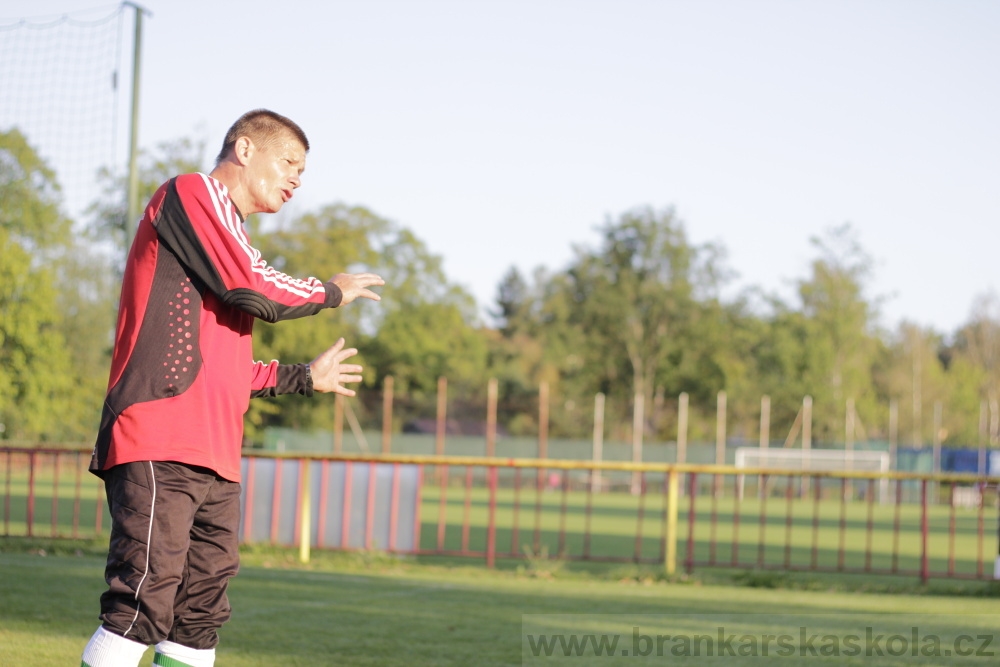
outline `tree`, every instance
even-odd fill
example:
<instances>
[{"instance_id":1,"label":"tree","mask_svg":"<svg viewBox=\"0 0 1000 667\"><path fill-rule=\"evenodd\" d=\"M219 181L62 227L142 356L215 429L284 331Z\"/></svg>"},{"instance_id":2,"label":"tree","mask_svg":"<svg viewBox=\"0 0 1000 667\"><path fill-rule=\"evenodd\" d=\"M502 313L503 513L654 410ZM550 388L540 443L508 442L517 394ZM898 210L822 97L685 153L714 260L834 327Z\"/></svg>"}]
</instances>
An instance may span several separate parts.
<instances>
[{"instance_id":1,"label":"tree","mask_svg":"<svg viewBox=\"0 0 1000 667\"><path fill-rule=\"evenodd\" d=\"M510 338L518 331L524 328L531 304L528 284L517 268L512 266L505 274L498 286L495 301L495 308L491 309L490 314L497 322L499 330L504 337Z\"/></svg>"},{"instance_id":2,"label":"tree","mask_svg":"<svg viewBox=\"0 0 1000 667\"><path fill-rule=\"evenodd\" d=\"M451 303L414 303L392 310L384 318L377 334L366 347L368 356L378 365L374 372L381 378L392 374L397 391L413 393L418 397L432 396L436 390L437 377L446 376L453 386L464 387L471 390L482 381L486 369L487 347L485 337L464 320L461 311Z\"/></svg>"},{"instance_id":3,"label":"tree","mask_svg":"<svg viewBox=\"0 0 1000 667\"><path fill-rule=\"evenodd\" d=\"M25 136L15 129L0 133L0 186L3 196L0 211L0 224L6 232L10 241L16 243L40 263L58 253L67 244L71 225L69 219L60 213L61 191L55 173L29 144Z\"/></svg>"},{"instance_id":4,"label":"tree","mask_svg":"<svg viewBox=\"0 0 1000 667\"><path fill-rule=\"evenodd\" d=\"M601 244L596 248L575 247L575 257L566 271L555 279L542 304L546 349L556 343L563 361L558 367L564 382L573 384L579 400L589 399L596 391L608 392L625 380L631 388L620 399L617 417L608 423L627 422L627 407L633 396L642 395L649 406L658 383L683 390L680 370L693 359L684 344L695 338L694 327L704 313L700 301L713 301L726 274L721 264L722 250L713 244L695 245L688 241L685 231L672 210L657 211L647 208L629 211L600 227Z\"/></svg>"},{"instance_id":5,"label":"tree","mask_svg":"<svg viewBox=\"0 0 1000 667\"><path fill-rule=\"evenodd\" d=\"M375 304L360 300L341 310L278 324L257 323L254 342L256 358L281 360L286 363L304 362L342 336L360 351L358 362L365 366L365 387L380 389L386 375L393 375L398 393L428 394L435 389L438 375L446 375L472 383L484 373L486 343L474 329L475 303L471 296L448 281L441 267L441 258L431 253L411 231L364 208L335 204L298 217L278 220L265 229L263 221L251 221L255 244L274 267L291 275L312 275L324 280L338 272L369 270L381 274L387 284L378 290L383 299ZM325 405L292 399L283 401L280 415L269 401L253 401L248 418L248 434L265 425L328 426L331 412Z\"/></svg>"},{"instance_id":6,"label":"tree","mask_svg":"<svg viewBox=\"0 0 1000 667\"><path fill-rule=\"evenodd\" d=\"M993 405L1000 404L1000 300L995 293L990 292L979 296L974 303L972 316L969 322L958 332L959 346L964 352L984 373L980 389L984 397Z\"/></svg>"},{"instance_id":7,"label":"tree","mask_svg":"<svg viewBox=\"0 0 1000 667\"><path fill-rule=\"evenodd\" d=\"M71 247L64 257L52 266L56 282L55 302L59 315L58 328L62 335L71 363L66 371L72 377L73 397L60 419L67 426L67 437L80 441L91 441L100 422L103 401L107 388L116 306L120 286L116 281L107 255L78 235L74 235Z\"/></svg>"},{"instance_id":8,"label":"tree","mask_svg":"<svg viewBox=\"0 0 1000 667\"><path fill-rule=\"evenodd\" d=\"M59 212L60 190L54 173L41 158L17 129L0 133L0 258L0 351L0 423L4 424L3 437L25 439L65 437L65 423L53 417L64 416L71 401L72 381L70 360L59 328L61 317L56 301L56 277L51 263L63 255L69 242L70 222Z\"/></svg>"},{"instance_id":9,"label":"tree","mask_svg":"<svg viewBox=\"0 0 1000 667\"><path fill-rule=\"evenodd\" d=\"M814 401L814 433L817 438L836 439L843 431L846 400L853 399L864 417L873 420L881 416L875 413L875 391L872 382L872 369L878 348L878 338L875 330L876 306L865 297L865 286L872 270L872 261L862 248L852 227L846 224L828 230L824 237L814 237L811 241L820 254L811 264L811 277L799 282L798 291L807 330L806 360L801 371Z\"/></svg>"},{"instance_id":10,"label":"tree","mask_svg":"<svg viewBox=\"0 0 1000 667\"><path fill-rule=\"evenodd\" d=\"M771 409L770 420L772 437L780 437L791 429L804 396L812 394L817 389L805 379L809 363L808 350L811 329L809 321L800 310L773 296L767 298L765 306L767 310L754 318L759 329L750 346L748 356L753 363L751 385L758 401L760 395L769 395Z\"/></svg>"},{"instance_id":11,"label":"tree","mask_svg":"<svg viewBox=\"0 0 1000 667\"><path fill-rule=\"evenodd\" d=\"M101 195L88 207L90 222L87 233L91 241L105 246L115 270L115 282L120 283L125 264L126 255L139 220L127 220L127 196L128 188L127 175L117 174L110 166L99 170L98 179L102 186ZM166 181L178 175L200 171L204 168L205 142L184 138L162 142L152 151L141 149L138 160L139 179L138 198L143 204L151 199L156 190Z\"/></svg>"},{"instance_id":12,"label":"tree","mask_svg":"<svg viewBox=\"0 0 1000 667\"><path fill-rule=\"evenodd\" d=\"M498 419L512 435L536 435L539 429L537 404L541 381L549 384L551 396L557 397L566 391L562 388L564 380L575 371L576 359L573 355L572 330L560 326L559 322L564 321L561 308L555 305L563 291L564 275L550 275L546 269L539 267L533 272L530 283L515 267L511 267L498 285L494 308L489 312L500 327L489 338L489 375L498 381ZM563 418L558 410L550 413L550 432L556 435L575 434L574 423Z\"/></svg>"},{"instance_id":13,"label":"tree","mask_svg":"<svg viewBox=\"0 0 1000 667\"><path fill-rule=\"evenodd\" d=\"M965 390L966 398L966 411L976 412L968 404L977 400L984 401L989 415L988 426L989 442L993 445L998 444L1000 429L1000 297L993 291L978 295L974 302L970 319L956 334L952 352L948 357L950 371L956 375L963 374L968 381L959 384L958 391ZM979 434L970 434L966 428L965 441L970 443L978 441Z\"/></svg>"}]
</instances>

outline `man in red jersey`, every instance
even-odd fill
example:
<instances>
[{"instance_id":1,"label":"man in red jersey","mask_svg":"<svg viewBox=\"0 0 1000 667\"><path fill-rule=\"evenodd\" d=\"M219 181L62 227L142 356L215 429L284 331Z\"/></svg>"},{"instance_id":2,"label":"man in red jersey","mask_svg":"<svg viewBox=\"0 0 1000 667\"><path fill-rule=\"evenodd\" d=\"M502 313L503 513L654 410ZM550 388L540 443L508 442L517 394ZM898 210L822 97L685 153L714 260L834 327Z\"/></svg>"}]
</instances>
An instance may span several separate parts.
<instances>
[{"instance_id":1,"label":"man in red jersey","mask_svg":"<svg viewBox=\"0 0 1000 667\"><path fill-rule=\"evenodd\" d=\"M109 385L90 470L104 479L113 523L105 576L109 588L101 597L101 624L82 653L85 667L136 666L148 645L156 645L155 665L199 667L213 665L219 628L231 615L225 588L237 571L242 421L251 397L332 392L354 396L343 384L361 381L361 366L344 362L357 353L339 341L307 365L253 362L251 336L254 318L270 322L306 316L363 298L380 300L369 288L385 284L375 273L337 274L328 281L294 278L269 267L244 233L243 222L250 213L276 213L300 185L310 144L296 123L269 110L255 110L244 115L229 129L212 174L185 174L163 184L148 203L131 247L124 275Z\"/></svg>"}]
</instances>

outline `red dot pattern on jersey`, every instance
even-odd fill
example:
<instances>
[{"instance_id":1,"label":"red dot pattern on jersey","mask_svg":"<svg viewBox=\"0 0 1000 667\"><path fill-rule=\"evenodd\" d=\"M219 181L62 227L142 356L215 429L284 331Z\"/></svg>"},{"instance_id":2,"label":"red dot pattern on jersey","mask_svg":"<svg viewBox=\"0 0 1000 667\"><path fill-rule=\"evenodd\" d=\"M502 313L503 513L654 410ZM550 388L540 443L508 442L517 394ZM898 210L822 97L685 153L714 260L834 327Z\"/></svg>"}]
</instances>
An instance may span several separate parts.
<instances>
[{"instance_id":1,"label":"red dot pattern on jersey","mask_svg":"<svg viewBox=\"0 0 1000 667\"><path fill-rule=\"evenodd\" d=\"M177 292L174 300L169 302L171 323L171 331L169 349L173 350L176 344L177 352L170 351L166 352L167 360L162 364L169 369L171 375L165 375L163 379L178 381L191 370L188 366L179 366L182 360L188 363L193 362L193 357L189 355L182 355L181 348L191 351L194 347L190 344L185 344L183 339L190 339L192 322L183 316L190 315L190 310L183 307L190 304L190 299L184 297L184 293L189 293L191 289L188 279L180 282L181 291ZM172 389L175 383L171 382L167 386Z\"/></svg>"}]
</instances>

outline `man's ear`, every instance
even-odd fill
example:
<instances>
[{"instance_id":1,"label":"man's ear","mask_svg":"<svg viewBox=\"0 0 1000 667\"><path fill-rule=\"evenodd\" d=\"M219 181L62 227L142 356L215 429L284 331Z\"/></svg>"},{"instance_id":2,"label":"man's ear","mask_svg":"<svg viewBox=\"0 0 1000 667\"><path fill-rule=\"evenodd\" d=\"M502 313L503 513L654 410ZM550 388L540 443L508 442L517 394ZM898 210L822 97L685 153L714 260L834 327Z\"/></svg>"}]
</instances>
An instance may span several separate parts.
<instances>
[{"instance_id":1,"label":"man's ear","mask_svg":"<svg viewBox=\"0 0 1000 667\"><path fill-rule=\"evenodd\" d=\"M252 157L256 149L256 146L250 138L246 136L241 136L236 141L234 148L234 154L237 161L242 165L246 165Z\"/></svg>"}]
</instances>

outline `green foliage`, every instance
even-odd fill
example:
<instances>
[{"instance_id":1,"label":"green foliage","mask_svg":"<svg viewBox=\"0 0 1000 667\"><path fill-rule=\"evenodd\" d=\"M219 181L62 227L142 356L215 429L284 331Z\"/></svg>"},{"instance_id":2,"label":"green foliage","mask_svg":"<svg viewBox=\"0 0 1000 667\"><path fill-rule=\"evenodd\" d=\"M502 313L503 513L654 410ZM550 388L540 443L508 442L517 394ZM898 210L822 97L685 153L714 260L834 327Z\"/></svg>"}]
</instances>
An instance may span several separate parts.
<instances>
[{"instance_id":1,"label":"green foliage","mask_svg":"<svg viewBox=\"0 0 1000 667\"><path fill-rule=\"evenodd\" d=\"M7 438L25 439L61 437L64 433L54 416L61 415L68 405L72 387L69 375L70 362L64 339L59 330L60 314L56 306L56 292L52 273L45 267L33 267L30 253L10 236L6 228L0 226L0 254L5 259L0 265L0 382L5 389L0 394L0 421L5 425L4 434Z\"/></svg>"},{"instance_id":2,"label":"green foliage","mask_svg":"<svg viewBox=\"0 0 1000 667\"><path fill-rule=\"evenodd\" d=\"M62 414L62 422L67 426L66 437L78 442L91 440L99 423L108 380L116 302L120 287L111 268L112 264L106 254L78 238L74 238L71 251L54 266L57 282L56 305L60 314L59 325L70 361L67 373L72 379L73 399Z\"/></svg>"},{"instance_id":3,"label":"green foliage","mask_svg":"<svg viewBox=\"0 0 1000 667\"><path fill-rule=\"evenodd\" d=\"M954 382L955 390L952 395L953 404L960 399L965 414L972 415L978 411L982 419L987 411L991 416L985 433L978 431L974 439L969 432L972 420L949 426L949 437L964 425L966 443L985 439L993 446L1000 444L1000 298L993 291L980 296L973 305L970 321L956 333L954 344L941 355L950 375L968 378L963 382Z\"/></svg>"},{"instance_id":4,"label":"green foliage","mask_svg":"<svg viewBox=\"0 0 1000 667\"><path fill-rule=\"evenodd\" d=\"M782 439L791 429L805 395L813 397L813 440L843 442L848 399L856 406L856 440L889 439L888 404L891 399L904 408L897 411L899 442L929 443L932 439L931 416L937 403L943 404L942 440L955 443L975 443L979 405L1000 382L1000 341L1000 310L983 301L977 318L958 334L956 344L947 348L943 335L927 330L915 338L904 324L897 336L877 329L879 299L867 295L873 264L849 224L833 228L812 241L816 253L807 276L799 280L796 302L748 293L727 303L718 298L718 288L727 276L719 247L690 245L673 213L644 209L628 212L600 229L602 243L596 248L577 248L575 260L562 272L537 271L530 281L512 268L499 285L493 313L499 329L491 345L491 372L501 380L501 402L523 405L537 394L538 381L549 382L553 403L587 405L595 392L608 393L606 421L611 438L629 439L633 392L646 398L647 435L669 440L676 432L676 395L687 391L691 404L690 440L714 439L716 394L722 389L728 393L728 435L755 442L758 435L761 395L770 396L771 439ZM587 416L552 410L551 433L581 437L590 426ZM537 424L530 412L516 421L518 433L537 433ZM998 379L991 384L990 367Z\"/></svg>"},{"instance_id":5,"label":"green foliage","mask_svg":"<svg viewBox=\"0 0 1000 667\"><path fill-rule=\"evenodd\" d=\"M274 267L295 276L313 275L325 281L339 272L374 271L386 279L386 285L377 289L383 299L376 303L362 298L331 313L323 312L314 317L275 324L257 323L255 334L255 356L262 359L278 358L287 364L308 361L340 337L360 351L358 362L365 366L365 386L379 389L388 374L394 377L396 393L409 394L418 399L434 393L439 375L463 386L483 383L487 355L484 335L473 325L475 303L467 293L447 282L439 259L410 231L361 207L333 204L317 212L283 220L266 230L254 222L255 244ZM307 401L284 397L278 401L254 401L247 418L249 434L264 425L285 425L306 428L329 427L333 414L329 403L321 398Z\"/></svg>"},{"instance_id":6,"label":"green foliage","mask_svg":"<svg viewBox=\"0 0 1000 667\"><path fill-rule=\"evenodd\" d=\"M460 386L470 386L479 382L485 373L487 354L486 340L479 331L469 326L461 312L454 304L440 303L418 303L391 310L385 317L377 335L371 340L369 356L378 361L377 375L381 377L393 375L397 391L428 395L436 391L437 378L443 376Z\"/></svg>"},{"instance_id":7,"label":"green foliage","mask_svg":"<svg viewBox=\"0 0 1000 667\"><path fill-rule=\"evenodd\" d=\"M70 222L58 211L61 199L60 189L55 174L29 144L26 138L16 128L6 132L0 132L0 201L0 227L7 233L9 241L18 245L39 261L66 245L70 229Z\"/></svg>"},{"instance_id":8,"label":"green foliage","mask_svg":"<svg viewBox=\"0 0 1000 667\"><path fill-rule=\"evenodd\" d=\"M607 423L613 426L612 437L626 438L633 396L642 395L649 406L660 387L670 396L685 390L707 395L726 385L725 372L737 369L705 346L705 335L729 315L717 300L717 290L725 276L719 247L691 244L672 210L635 209L605 223L599 231L601 242L597 248L578 247L569 268L557 275L535 274L535 286L528 286L518 272L508 272L496 299L506 341L525 334L539 339L543 353L527 381L549 381L554 402L568 399L574 404L587 405L598 390L609 395ZM553 423L553 434L580 434L579 418L560 423L557 416Z\"/></svg>"},{"instance_id":9,"label":"green foliage","mask_svg":"<svg viewBox=\"0 0 1000 667\"><path fill-rule=\"evenodd\" d=\"M530 305L529 286L516 267L511 267L504 276L497 289L496 306L490 313L498 322L500 332L506 337L512 337L525 322L530 315L525 311Z\"/></svg>"},{"instance_id":10,"label":"green foliage","mask_svg":"<svg viewBox=\"0 0 1000 667\"><path fill-rule=\"evenodd\" d=\"M98 178L102 185L102 192L87 210L91 218L87 233L88 237L97 245L107 245L111 254L119 283L124 269L125 258L139 220L127 220L127 205L128 177L108 167L99 169ZM205 142L182 138L159 144L154 151L140 150L138 160L139 180L138 197L143 206L164 182L178 175L200 171L204 168Z\"/></svg>"},{"instance_id":11,"label":"green foliage","mask_svg":"<svg viewBox=\"0 0 1000 667\"><path fill-rule=\"evenodd\" d=\"M61 438L67 436L67 423L54 416L63 417L72 402L73 381L70 359L61 327L62 315L57 305L57 275L53 265L66 254L69 243L69 221L59 212L59 188L54 175L17 130L0 134L0 258L0 352L0 423L4 423L3 438L46 439Z\"/></svg>"},{"instance_id":12,"label":"green foliage","mask_svg":"<svg viewBox=\"0 0 1000 667\"><path fill-rule=\"evenodd\" d=\"M813 243L821 255L812 262L810 279L799 281L799 294L806 319L808 361L803 370L804 378L813 389L814 409L814 435L830 440L842 432L844 404L848 398L864 403L876 397L872 381L872 367L877 347L877 339L873 330L875 307L864 296L865 282L871 272L871 260L863 251L850 225L843 225L830 230L824 238L814 238Z\"/></svg>"}]
</instances>

